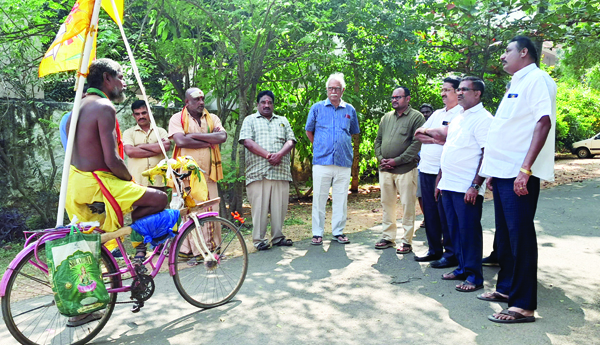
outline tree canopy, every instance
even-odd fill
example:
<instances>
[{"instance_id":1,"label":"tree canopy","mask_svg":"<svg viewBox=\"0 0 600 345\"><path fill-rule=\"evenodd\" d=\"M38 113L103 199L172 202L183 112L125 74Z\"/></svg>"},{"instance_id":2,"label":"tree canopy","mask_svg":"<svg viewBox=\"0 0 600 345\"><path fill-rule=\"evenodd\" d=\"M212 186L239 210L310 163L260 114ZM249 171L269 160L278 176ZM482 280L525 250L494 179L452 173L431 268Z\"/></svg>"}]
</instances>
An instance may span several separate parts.
<instances>
[{"instance_id":1,"label":"tree canopy","mask_svg":"<svg viewBox=\"0 0 600 345\"><path fill-rule=\"evenodd\" d=\"M509 78L498 59L508 40L518 34L530 36L539 44L548 40L565 51L561 64L552 74L566 85L584 84L584 88L600 88L600 69L596 39L600 33L600 4L582 0L457 0L451 1L413 0L126 0L124 24L147 90L152 99L164 105L181 107L185 90L192 86L201 87L216 106L216 112L226 126L230 137L226 150L226 180L220 185L228 207L233 210L241 210L243 190L244 150L237 143L242 120L254 111L256 92L270 88L276 95L276 112L287 117L299 142L292 154L303 167L309 168L312 150L303 130L308 110L313 103L326 97L325 81L332 72L344 72L348 85L343 98L357 108L362 133L354 138L353 190L358 187L358 178L373 175L376 171L373 144L381 115L390 109L388 98L394 88L402 84L411 90L411 105L416 107L425 102L442 107L439 86L443 77L452 74L461 76L470 75L481 77L488 87L483 104L494 114ZM13 0L0 6L0 82L9 92L2 95L4 101L17 98L29 102L24 121L14 121L14 113L4 112L0 167L9 177L5 185L14 190L19 181L36 178L32 174L21 172L29 159L39 159L41 142L48 150L46 157L50 159L56 127L44 112L36 90L45 90L45 100L67 101L73 97L73 73L62 73L40 80L36 76L36 67L62 21L76 0L33 1ZM128 70L130 65L115 24L102 13L99 28L97 55L117 60ZM19 192L23 199L37 190L55 190L57 162L51 168L39 170L47 184ZM596 129L594 120L586 120L586 133Z\"/></svg>"}]
</instances>

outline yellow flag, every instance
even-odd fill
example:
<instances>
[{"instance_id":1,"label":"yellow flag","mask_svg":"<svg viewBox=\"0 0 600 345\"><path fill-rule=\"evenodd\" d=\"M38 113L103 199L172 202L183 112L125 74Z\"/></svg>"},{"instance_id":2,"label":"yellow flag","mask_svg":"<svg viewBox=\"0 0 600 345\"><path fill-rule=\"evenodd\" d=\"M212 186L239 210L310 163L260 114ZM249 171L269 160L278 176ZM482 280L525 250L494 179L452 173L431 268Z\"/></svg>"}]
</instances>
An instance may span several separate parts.
<instances>
[{"instance_id":1,"label":"yellow flag","mask_svg":"<svg viewBox=\"0 0 600 345\"><path fill-rule=\"evenodd\" d=\"M113 10L113 7L111 3L111 0L102 0L101 6L113 20L114 22L118 24L116 18L116 16ZM124 0L114 0L116 6L119 14L119 18L121 23L123 23L123 16Z\"/></svg>"},{"instance_id":2,"label":"yellow flag","mask_svg":"<svg viewBox=\"0 0 600 345\"><path fill-rule=\"evenodd\" d=\"M40 64L38 76L42 77L46 75L63 71L75 70L79 69L81 59L87 33L90 25L93 8L95 0L78 0L60 28L55 39L44 56ZM109 15L116 21L115 14L110 0L102 0L102 6ZM118 10L121 23L123 15L123 0L114 0ZM90 61L94 61L96 54L96 41L97 31L93 35L94 39Z\"/></svg>"}]
</instances>

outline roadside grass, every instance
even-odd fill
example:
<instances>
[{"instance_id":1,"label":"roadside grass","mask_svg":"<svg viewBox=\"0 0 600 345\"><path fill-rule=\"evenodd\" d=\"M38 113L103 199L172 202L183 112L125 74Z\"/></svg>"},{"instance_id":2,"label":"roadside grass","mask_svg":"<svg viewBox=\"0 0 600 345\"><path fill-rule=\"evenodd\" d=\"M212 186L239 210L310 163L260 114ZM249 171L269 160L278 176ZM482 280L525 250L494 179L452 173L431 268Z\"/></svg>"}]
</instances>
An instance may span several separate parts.
<instances>
[{"instance_id":1,"label":"roadside grass","mask_svg":"<svg viewBox=\"0 0 600 345\"><path fill-rule=\"evenodd\" d=\"M8 266L17 255L23 248L24 242L13 242L0 248L0 271L3 275Z\"/></svg>"}]
</instances>

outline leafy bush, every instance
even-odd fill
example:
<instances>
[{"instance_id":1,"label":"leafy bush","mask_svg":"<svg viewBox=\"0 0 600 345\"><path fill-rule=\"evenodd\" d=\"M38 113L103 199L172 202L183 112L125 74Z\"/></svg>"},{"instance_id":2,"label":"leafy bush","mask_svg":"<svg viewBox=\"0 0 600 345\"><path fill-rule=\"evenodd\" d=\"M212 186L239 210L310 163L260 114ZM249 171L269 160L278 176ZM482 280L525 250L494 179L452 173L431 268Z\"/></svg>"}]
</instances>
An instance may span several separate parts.
<instances>
[{"instance_id":1,"label":"leafy bush","mask_svg":"<svg viewBox=\"0 0 600 345\"><path fill-rule=\"evenodd\" d=\"M15 208L0 208L0 245L18 240L24 239L23 231L29 229L26 225L24 216Z\"/></svg>"},{"instance_id":2,"label":"leafy bush","mask_svg":"<svg viewBox=\"0 0 600 345\"><path fill-rule=\"evenodd\" d=\"M569 150L573 142L589 138L600 131L600 91L583 86L579 84L571 84L563 82L558 82L557 105L556 146L557 151L562 151Z\"/></svg>"}]
</instances>

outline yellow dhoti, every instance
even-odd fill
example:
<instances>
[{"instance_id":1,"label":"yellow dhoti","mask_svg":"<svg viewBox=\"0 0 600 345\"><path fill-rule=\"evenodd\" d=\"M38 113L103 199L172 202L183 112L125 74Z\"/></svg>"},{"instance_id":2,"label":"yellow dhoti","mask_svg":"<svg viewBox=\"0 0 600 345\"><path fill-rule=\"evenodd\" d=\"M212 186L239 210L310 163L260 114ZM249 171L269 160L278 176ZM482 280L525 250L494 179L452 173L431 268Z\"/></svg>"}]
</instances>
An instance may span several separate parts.
<instances>
[{"instance_id":1,"label":"yellow dhoti","mask_svg":"<svg viewBox=\"0 0 600 345\"><path fill-rule=\"evenodd\" d=\"M120 179L110 172L100 171L95 172L96 175L116 202L118 209L113 208L112 204L110 199L102 193L101 186L94 176L92 172L84 172L79 170L73 166L70 167L69 182L65 207L68 214L72 220L74 215L82 222L96 221L100 222L100 228L108 233L116 230L123 226L119 220L123 214L131 212L133 208L133 203L140 199L146 191L146 187L137 184L131 181L125 181ZM101 214L93 213L88 205L96 202L101 202L105 204L105 213ZM117 246L113 239L114 244L105 244L110 251Z\"/></svg>"}]
</instances>

